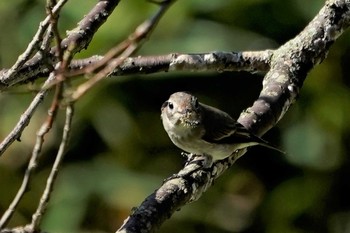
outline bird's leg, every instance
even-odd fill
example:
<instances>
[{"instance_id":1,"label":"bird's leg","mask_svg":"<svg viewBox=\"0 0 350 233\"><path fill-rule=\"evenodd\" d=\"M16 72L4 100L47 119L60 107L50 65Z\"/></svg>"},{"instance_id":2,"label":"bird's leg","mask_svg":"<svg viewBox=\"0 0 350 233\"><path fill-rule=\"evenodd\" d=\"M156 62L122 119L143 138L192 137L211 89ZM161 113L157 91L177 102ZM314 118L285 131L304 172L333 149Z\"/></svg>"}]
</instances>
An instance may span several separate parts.
<instances>
[{"instance_id":1,"label":"bird's leg","mask_svg":"<svg viewBox=\"0 0 350 233\"><path fill-rule=\"evenodd\" d=\"M181 155L186 158L187 158L187 159L186 163L192 160L193 160L193 158L197 156L198 155L196 155L192 153L181 152Z\"/></svg>"},{"instance_id":2,"label":"bird's leg","mask_svg":"<svg viewBox=\"0 0 350 233\"><path fill-rule=\"evenodd\" d=\"M192 163L197 163L201 162L201 166L205 167L203 168L209 167L213 164L211 156L203 155L199 155L191 153L182 152L181 154L182 156L187 158L185 165L186 166Z\"/></svg>"},{"instance_id":3,"label":"bird's leg","mask_svg":"<svg viewBox=\"0 0 350 233\"><path fill-rule=\"evenodd\" d=\"M187 158L186 162L184 166L186 166L196 159L197 156L198 158L198 155L191 153L182 152L181 155Z\"/></svg>"}]
</instances>

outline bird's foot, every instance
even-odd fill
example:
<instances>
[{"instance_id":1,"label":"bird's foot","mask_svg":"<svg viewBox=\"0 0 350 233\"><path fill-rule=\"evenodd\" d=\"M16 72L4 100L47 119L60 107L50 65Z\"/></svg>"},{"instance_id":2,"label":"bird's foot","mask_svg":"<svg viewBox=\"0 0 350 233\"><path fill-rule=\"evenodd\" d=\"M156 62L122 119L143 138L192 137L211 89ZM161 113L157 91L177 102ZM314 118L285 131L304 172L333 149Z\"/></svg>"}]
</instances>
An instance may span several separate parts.
<instances>
[{"instance_id":1,"label":"bird's foot","mask_svg":"<svg viewBox=\"0 0 350 233\"><path fill-rule=\"evenodd\" d=\"M206 168L206 167L210 167L212 164L212 160L211 156L203 155L199 155L191 153L182 152L181 154L182 156L187 158L185 165L186 166L190 164L195 163L202 166Z\"/></svg>"},{"instance_id":2,"label":"bird's foot","mask_svg":"<svg viewBox=\"0 0 350 233\"><path fill-rule=\"evenodd\" d=\"M187 158L187 161L193 159L193 157L198 156L192 153L182 152L181 151L181 156Z\"/></svg>"}]
</instances>

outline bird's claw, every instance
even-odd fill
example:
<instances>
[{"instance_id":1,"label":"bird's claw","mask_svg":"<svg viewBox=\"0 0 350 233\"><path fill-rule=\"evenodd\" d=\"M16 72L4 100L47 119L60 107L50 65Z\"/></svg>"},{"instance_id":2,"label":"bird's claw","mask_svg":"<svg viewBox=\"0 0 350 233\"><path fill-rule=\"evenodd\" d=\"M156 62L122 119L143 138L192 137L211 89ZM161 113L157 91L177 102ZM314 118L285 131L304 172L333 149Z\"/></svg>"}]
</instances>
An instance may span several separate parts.
<instances>
[{"instance_id":1,"label":"bird's claw","mask_svg":"<svg viewBox=\"0 0 350 233\"><path fill-rule=\"evenodd\" d=\"M190 158L194 156L195 155L191 153L181 152L181 156L185 157L186 158Z\"/></svg>"}]
</instances>

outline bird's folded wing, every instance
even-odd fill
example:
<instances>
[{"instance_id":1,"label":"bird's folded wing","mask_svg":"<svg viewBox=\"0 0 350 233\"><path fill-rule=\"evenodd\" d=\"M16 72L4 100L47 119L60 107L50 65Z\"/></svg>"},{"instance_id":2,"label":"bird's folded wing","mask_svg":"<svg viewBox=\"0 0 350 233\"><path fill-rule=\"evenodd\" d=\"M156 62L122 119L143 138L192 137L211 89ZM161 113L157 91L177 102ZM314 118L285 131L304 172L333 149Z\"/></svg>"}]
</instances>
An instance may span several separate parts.
<instances>
[{"instance_id":1,"label":"bird's folded wing","mask_svg":"<svg viewBox=\"0 0 350 233\"><path fill-rule=\"evenodd\" d=\"M226 144L238 144L242 143L243 144L253 142L261 143L265 143L265 141L249 133L241 124L237 123L236 123L232 125L223 125L215 126L218 128L211 128L207 129L205 134L203 135L202 139L206 141L211 143Z\"/></svg>"}]
</instances>

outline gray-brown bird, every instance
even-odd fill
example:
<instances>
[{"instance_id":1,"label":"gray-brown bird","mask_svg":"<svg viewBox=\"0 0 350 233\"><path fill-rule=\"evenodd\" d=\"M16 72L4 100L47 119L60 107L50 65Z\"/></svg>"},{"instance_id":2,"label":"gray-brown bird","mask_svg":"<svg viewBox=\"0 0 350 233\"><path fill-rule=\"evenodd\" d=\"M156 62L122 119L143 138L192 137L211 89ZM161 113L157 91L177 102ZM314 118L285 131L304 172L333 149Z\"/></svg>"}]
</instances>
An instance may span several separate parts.
<instances>
[{"instance_id":1,"label":"gray-brown bird","mask_svg":"<svg viewBox=\"0 0 350 233\"><path fill-rule=\"evenodd\" d=\"M216 108L200 103L196 97L186 92L176 92L171 95L168 100L164 102L161 108L161 117L164 128L172 141L176 146L192 155L201 155L207 158L206 166L211 166L213 162L224 159L233 154L236 150L246 148L251 146L260 145L284 153L284 152L272 146L262 139L252 134L242 125L236 121L228 114Z\"/></svg>"}]
</instances>

